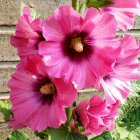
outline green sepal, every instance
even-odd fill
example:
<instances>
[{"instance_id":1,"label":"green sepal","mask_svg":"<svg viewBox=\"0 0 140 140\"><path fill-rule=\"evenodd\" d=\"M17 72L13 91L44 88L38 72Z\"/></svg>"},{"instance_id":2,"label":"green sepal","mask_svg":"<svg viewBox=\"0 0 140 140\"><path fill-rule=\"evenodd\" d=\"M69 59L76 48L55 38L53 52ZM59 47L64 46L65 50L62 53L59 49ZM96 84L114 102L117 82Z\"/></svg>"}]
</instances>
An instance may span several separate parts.
<instances>
[{"instance_id":1,"label":"green sepal","mask_svg":"<svg viewBox=\"0 0 140 140\"><path fill-rule=\"evenodd\" d=\"M115 3L114 2L110 0L88 0L87 5L88 8L93 7L98 9L98 8L102 7L106 7L111 5Z\"/></svg>"}]
</instances>

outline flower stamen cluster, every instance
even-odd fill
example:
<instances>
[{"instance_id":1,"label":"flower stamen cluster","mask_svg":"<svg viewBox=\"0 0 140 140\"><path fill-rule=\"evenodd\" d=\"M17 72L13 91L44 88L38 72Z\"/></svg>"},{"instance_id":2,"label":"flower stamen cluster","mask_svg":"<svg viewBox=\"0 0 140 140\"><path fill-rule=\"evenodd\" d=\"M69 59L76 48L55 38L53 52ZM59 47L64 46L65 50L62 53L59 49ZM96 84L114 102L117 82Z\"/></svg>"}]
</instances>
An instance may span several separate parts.
<instances>
[{"instance_id":1,"label":"flower stamen cluster","mask_svg":"<svg viewBox=\"0 0 140 140\"><path fill-rule=\"evenodd\" d=\"M71 46L70 47L75 50L75 51L79 53L83 51L83 47L84 47L80 37L76 37L78 38L73 38L71 41Z\"/></svg>"}]
</instances>

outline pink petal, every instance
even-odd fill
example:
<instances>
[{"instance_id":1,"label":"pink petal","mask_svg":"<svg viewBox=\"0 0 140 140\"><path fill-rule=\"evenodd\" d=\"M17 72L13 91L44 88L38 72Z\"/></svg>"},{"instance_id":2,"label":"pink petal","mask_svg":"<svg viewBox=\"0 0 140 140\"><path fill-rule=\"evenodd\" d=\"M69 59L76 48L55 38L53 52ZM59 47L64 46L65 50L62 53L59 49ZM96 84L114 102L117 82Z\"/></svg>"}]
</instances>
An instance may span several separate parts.
<instances>
[{"instance_id":1,"label":"pink petal","mask_svg":"<svg viewBox=\"0 0 140 140\"><path fill-rule=\"evenodd\" d=\"M89 119L86 111L88 106L88 101L86 100L79 103L79 104L75 109L74 111L77 115L78 113L78 116L82 125L86 128L89 122Z\"/></svg>"},{"instance_id":2,"label":"pink petal","mask_svg":"<svg viewBox=\"0 0 140 140\"><path fill-rule=\"evenodd\" d=\"M30 8L28 6L24 6L23 11L23 15L27 15L30 23L31 21L32 23L32 16L31 18Z\"/></svg>"},{"instance_id":3,"label":"pink petal","mask_svg":"<svg viewBox=\"0 0 140 140\"><path fill-rule=\"evenodd\" d=\"M86 22L91 21L95 21L99 19L101 15L99 11L97 9L93 8L88 8L86 11L85 16L85 20Z\"/></svg>"},{"instance_id":4,"label":"pink petal","mask_svg":"<svg viewBox=\"0 0 140 140\"><path fill-rule=\"evenodd\" d=\"M56 86L57 88L57 94L59 95L57 95L59 99L60 104L62 104L62 106L67 107L68 107L76 100L77 96L77 92L75 88L74 89L74 85L63 78L59 79L61 78L56 78L58 79L54 79L53 82Z\"/></svg>"},{"instance_id":5,"label":"pink petal","mask_svg":"<svg viewBox=\"0 0 140 140\"><path fill-rule=\"evenodd\" d=\"M105 82L103 79L102 84L102 85L104 89L106 97L106 103L108 104L112 104L116 103L117 100L121 101L123 104L125 100L126 100L130 93L130 84L129 82L120 80L113 77L111 77L107 80L106 78Z\"/></svg>"},{"instance_id":6,"label":"pink petal","mask_svg":"<svg viewBox=\"0 0 140 140\"><path fill-rule=\"evenodd\" d=\"M27 15L22 15L24 16L21 16L19 20L17 25L16 26L16 36L26 38L38 38L39 36L39 34L34 31L31 26L31 24Z\"/></svg>"},{"instance_id":7,"label":"pink petal","mask_svg":"<svg viewBox=\"0 0 140 140\"><path fill-rule=\"evenodd\" d=\"M25 127L25 125L16 121L15 118L10 118L9 123L8 121L8 126L12 127L14 130L20 129Z\"/></svg>"},{"instance_id":8,"label":"pink petal","mask_svg":"<svg viewBox=\"0 0 140 140\"><path fill-rule=\"evenodd\" d=\"M132 0L134 1L130 0L125 1L125 0L124 1L120 0L113 0L114 2L113 6L112 4L111 7L124 8L135 8L137 3L137 0Z\"/></svg>"},{"instance_id":9,"label":"pink petal","mask_svg":"<svg viewBox=\"0 0 140 140\"><path fill-rule=\"evenodd\" d=\"M115 69L114 77L118 77L123 80L136 80L140 79L140 74L139 70L140 64L138 58L139 53L140 49L140 47L138 46L136 41L134 37L130 35L125 35L122 41L121 47L122 45L122 50L119 57L116 62L115 67L116 71Z\"/></svg>"},{"instance_id":10,"label":"pink petal","mask_svg":"<svg viewBox=\"0 0 140 140\"><path fill-rule=\"evenodd\" d=\"M38 18L34 20L31 24L32 28L35 30L33 31L40 32L41 34L42 30L42 27L43 23L42 19Z\"/></svg>"},{"instance_id":11,"label":"pink petal","mask_svg":"<svg viewBox=\"0 0 140 140\"><path fill-rule=\"evenodd\" d=\"M94 31L93 29L92 35L94 36L95 40L98 39L96 40L101 39L112 39L114 38L116 34L116 30L117 24L115 19L112 15L108 14L103 14L99 20L95 21L94 24L96 25Z\"/></svg>"},{"instance_id":12,"label":"pink petal","mask_svg":"<svg viewBox=\"0 0 140 140\"><path fill-rule=\"evenodd\" d=\"M81 27L82 22L82 18L81 18L80 14L79 14L76 12L75 11L72 7L68 6L61 6L57 9L56 9L55 13L52 17L51 15L47 20L46 19L44 23L43 34L44 36L47 41L56 40L62 40L65 35L72 33L72 31L77 30L79 31ZM66 26L63 26L64 25Z\"/></svg>"}]
</instances>

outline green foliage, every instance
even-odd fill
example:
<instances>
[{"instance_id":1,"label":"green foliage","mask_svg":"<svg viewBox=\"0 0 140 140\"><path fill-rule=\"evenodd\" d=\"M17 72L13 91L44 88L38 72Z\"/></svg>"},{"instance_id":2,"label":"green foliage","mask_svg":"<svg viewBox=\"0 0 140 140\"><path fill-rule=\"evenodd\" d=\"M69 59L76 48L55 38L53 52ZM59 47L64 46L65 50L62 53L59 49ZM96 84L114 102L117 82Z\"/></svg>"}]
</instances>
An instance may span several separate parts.
<instances>
[{"instance_id":1,"label":"green foliage","mask_svg":"<svg viewBox=\"0 0 140 140\"><path fill-rule=\"evenodd\" d=\"M113 140L110 132L104 132L104 133L98 136L91 139L89 140Z\"/></svg>"},{"instance_id":2,"label":"green foliage","mask_svg":"<svg viewBox=\"0 0 140 140\"><path fill-rule=\"evenodd\" d=\"M132 131L138 128L139 126L140 128L140 97L138 96L134 96L129 98L128 99L124 105L122 107L121 105L120 114L118 120L118 125L122 127L124 127L129 131L131 132Z\"/></svg>"},{"instance_id":3,"label":"green foliage","mask_svg":"<svg viewBox=\"0 0 140 140\"><path fill-rule=\"evenodd\" d=\"M6 122L10 120L8 119L12 116L11 107L10 101L0 101L0 114L1 112L4 116L4 119Z\"/></svg>"},{"instance_id":4,"label":"green foliage","mask_svg":"<svg viewBox=\"0 0 140 140\"><path fill-rule=\"evenodd\" d=\"M48 139L51 140L88 140L86 136L82 135L79 135L69 131L68 128L63 126L63 127L58 128L60 129L55 129L49 128L47 131L47 132L49 136L50 137L52 137Z\"/></svg>"},{"instance_id":5,"label":"green foliage","mask_svg":"<svg viewBox=\"0 0 140 140\"><path fill-rule=\"evenodd\" d=\"M87 7L92 7L97 8L104 7L114 4L114 2L110 0L88 0L87 3Z\"/></svg>"},{"instance_id":6,"label":"green foliage","mask_svg":"<svg viewBox=\"0 0 140 140\"><path fill-rule=\"evenodd\" d=\"M131 83L132 88L132 92L131 96L136 96L140 95L140 79L139 81L135 81Z\"/></svg>"},{"instance_id":7,"label":"green foliage","mask_svg":"<svg viewBox=\"0 0 140 140\"><path fill-rule=\"evenodd\" d=\"M29 136L26 134L22 132L16 131L15 131L11 133L6 140L30 140Z\"/></svg>"},{"instance_id":8,"label":"green foliage","mask_svg":"<svg viewBox=\"0 0 140 140\"><path fill-rule=\"evenodd\" d=\"M42 140L46 140L48 136L46 132L45 131L40 133L36 131L34 134Z\"/></svg>"},{"instance_id":9,"label":"green foliage","mask_svg":"<svg viewBox=\"0 0 140 140\"><path fill-rule=\"evenodd\" d=\"M122 105L119 111L119 116L116 122L116 131L115 129L112 133L113 140L140 140L140 81L137 81L132 83L132 93L130 97L127 100L124 105Z\"/></svg>"}]
</instances>

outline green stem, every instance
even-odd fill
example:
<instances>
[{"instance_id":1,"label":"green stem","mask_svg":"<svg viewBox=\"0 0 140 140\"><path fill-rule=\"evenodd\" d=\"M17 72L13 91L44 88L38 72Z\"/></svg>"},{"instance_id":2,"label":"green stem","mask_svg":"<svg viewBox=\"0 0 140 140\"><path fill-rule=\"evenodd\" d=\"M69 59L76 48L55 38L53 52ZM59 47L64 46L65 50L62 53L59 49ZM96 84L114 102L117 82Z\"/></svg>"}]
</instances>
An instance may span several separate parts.
<instances>
[{"instance_id":1,"label":"green stem","mask_svg":"<svg viewBox=\"0 0 140 140\"><path fill-rule=\"evenodd\" d=\"M86 4L88 1L89 0L84 0L81 4L78 12L82 14L83 16L85 8Z\"/></svg>"},{"instance_id":2,"label":"green stem","mask_svg":"<svg viewBox=\"0 0 140 140\"><path fill-rule=\"evenodd\" d=\"M77 12L79 9L79 0L72 0L72 6Z\"/></svg>"},{"instance_id":3,"label":"green stem","mask_svg":"<svg viewBox=\"0 0 140 140\"><path fill-rule=\"evenodd\" d=\"M71 131L70 124L70 123L72 116L72 111L73 107L70 107L66 109L67 119L66 125L69 131Z\"/></svg>"},{"instance_id":4,"label":"green stem","mask_svg":"<svg viewBox=\"0 0 140 140\"><path fill-rule=\"evenodd\" d=\"M66 109L67 119L67 123L69 124L71 120L72 114L72 107L70 107Z\"/></svg>"}]
</instances>

